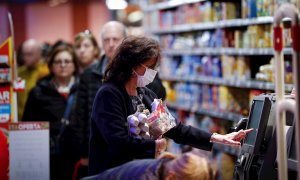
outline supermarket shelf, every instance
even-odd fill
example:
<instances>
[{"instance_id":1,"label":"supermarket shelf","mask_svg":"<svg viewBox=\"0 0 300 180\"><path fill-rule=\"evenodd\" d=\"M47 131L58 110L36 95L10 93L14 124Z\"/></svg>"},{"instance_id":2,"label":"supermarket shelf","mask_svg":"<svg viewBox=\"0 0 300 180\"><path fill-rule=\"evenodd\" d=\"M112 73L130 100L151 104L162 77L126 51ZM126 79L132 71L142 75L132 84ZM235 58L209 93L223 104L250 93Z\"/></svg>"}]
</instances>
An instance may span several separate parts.
<instances>
[{"instance_id":1,"label":"supermarket shelf","mask_svg":"<svg viewBox=\"0 0 300 180\"><path fill-rule=\"evenodd\" d=\"M188 24L175 25L168 28L162 29L153 29L152 28L151 33L155 34L159 34L174 33L187 32L201 30L216 29L221 28L236 27L253 25L262 24L269 24L273 22L273 17L269 16L265 16L265 17L252 18L244 19L238 19L224 20L213 22L204 22L200 23Z\"/></svg>"},{"instance_id":2,"label":"supermarket shelf","mask_svg":"<svg viewBox=\"0 0 300 180\"><path fill-rule=\"evenodd\" d=\"M148 6L143 8L143 10L146 12L160 10L173 8L183 5L193 3L205 1L207 0L179 0L181 1L177 0L168 0L170 1L158 3L150 5L146 5Z\"/></svg>"},{"instance_id":3,"label":"supermarket shelf","mask_svg":"<svg viewBox=\"0 0 300 180\"><path fill-rule=\"evenodd\" d=\"M214 149L230 154L236 156L238 156L240 152L240 148L236 147L237 148L233 147L220 144L214 144L213 146L213 150Z\"/></svg>"},{"instance_id":4,"label":"supermarket shelf","mask_svg":"<svg viewBox=\"0 0 300 180\"><path fill-rule=\"evenodd\" d=\"M178 55L176 56L183 55L240 55L244 56L261 55L274 55L274 49L272 48L193 48L191 49L164 49L163 52L164 55ZM287 55L292 55L292 48L284 48L284 49L283 53Z\"/></svg>"},{"instance_id":5,"label":"supermarket shelf","mask_svg":"<svg viewBox=\"0 0 300 180\"><path fill-rule=\"evenodd\" d=\"M245 80L245 81L233 79L226 79L214 77L204 76L193 77L175 76L165 76L162 74L160 74L160 78L163 80L172 81L180 81L191 82L207 84L222 85L234 87L243 88L257 89L264 90L273 90L275 89L275 85L274 83L266 82L251 80ZM285 89L287 92L291 92L293 88L293 84L287 84L286 86L285 84Z\"/></svg>"},{"instance_id":6,"label":"supermarket shelf","mask_svg":"<svg viewBox=\"0 0 300 180\"><path fill-rule=\"evenodd\" d=\"M203 109L197 108L195 111L195 108L189 107L188 107L174 103L168 102L166 103L169 108L178 109L186 111L193 112L198 114L207 115L213 117L227 120L237 122L242 118L243 118L243 116L239 114L235 113L225 112L216 111L209 109Z\"/></svg>"}]
</instances>

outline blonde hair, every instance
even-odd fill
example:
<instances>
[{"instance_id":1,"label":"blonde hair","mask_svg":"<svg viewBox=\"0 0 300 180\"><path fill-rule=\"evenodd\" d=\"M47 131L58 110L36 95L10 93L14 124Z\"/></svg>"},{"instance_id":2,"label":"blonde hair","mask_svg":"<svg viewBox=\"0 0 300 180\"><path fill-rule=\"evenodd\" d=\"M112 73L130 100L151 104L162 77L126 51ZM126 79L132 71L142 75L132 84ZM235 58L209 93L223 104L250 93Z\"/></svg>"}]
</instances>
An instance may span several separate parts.
<instances>
[{"instance_id":1,"label":"blonde hair","mask_svg":"<svg viewBox=\"0 0 300 180\"><path fill-rule=\"evenodd\" d=\"M212 169L210 165L208 160L204 157L199 156L192 153L184 153L182 156L172 160L172 163L170 163L170 167L168 169L176 174L176 179L185 180L196 180L194 179L201 180L209 180L213 179L212 174Z\"/></svg>"},{"instance_id":2,"label":"blonde hair","mask_svg":"<svg viewBox=\"0 0 300 180\"><path fill-rule=\"evenodd\" d=\"M99 58L99 57L101 53L101 51L97 41L95 37L92 33L92 32L88 30L84 30L86 31L80 32L76 35L75 34L74 41L74 47L76 48L80 46L81 42L85 39L89 39L92 43L93 46L96 51L96 52L94 56L95 58Z\"/></svg>"}]
</instances>

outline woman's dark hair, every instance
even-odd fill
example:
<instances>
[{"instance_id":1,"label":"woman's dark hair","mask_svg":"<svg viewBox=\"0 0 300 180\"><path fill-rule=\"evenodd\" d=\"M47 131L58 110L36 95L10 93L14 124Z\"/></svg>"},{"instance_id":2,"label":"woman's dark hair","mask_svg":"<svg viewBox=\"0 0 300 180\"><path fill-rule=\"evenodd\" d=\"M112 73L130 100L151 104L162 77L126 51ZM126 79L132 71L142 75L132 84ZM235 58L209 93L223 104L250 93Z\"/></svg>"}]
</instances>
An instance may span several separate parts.
<instances>
[{"instance_id":1,"label":"woman's dark hair","mask_svg":"<svg viewBox=\"0 0 300 180\"><path fill-rule=\"evenodd\" d=\"M75 69L74 75L77 75L78 73L79 68L78 67L78 62L74 49L72 45L66 42L62 42L64 43L55 44L57 45L53 46L49 54L47 61L48 67L50 71L50 74L53 75L53 72L52 74L51 69L53 65L55 57L57 54L63 51L66 51L70 53L72 57L73 63L74 63Z\"/></svg>"},{"instance_id":2,"label":"woman's dark hair","mask_svg":"<svg viewBox=\"0 0 300 180\"><path fill-rule=\"evenodd\" d=\"M132 75L134 68L150 60L154 60L156 64L160 59L160 53L161 53L158 42L150 38L144 37L139 37L129 36L123 40L116 50L114 56L111 61L108 65L105 71L104 78L105 82L111 81L116 82L127 82Z\"/></svg>"}]
</instances>

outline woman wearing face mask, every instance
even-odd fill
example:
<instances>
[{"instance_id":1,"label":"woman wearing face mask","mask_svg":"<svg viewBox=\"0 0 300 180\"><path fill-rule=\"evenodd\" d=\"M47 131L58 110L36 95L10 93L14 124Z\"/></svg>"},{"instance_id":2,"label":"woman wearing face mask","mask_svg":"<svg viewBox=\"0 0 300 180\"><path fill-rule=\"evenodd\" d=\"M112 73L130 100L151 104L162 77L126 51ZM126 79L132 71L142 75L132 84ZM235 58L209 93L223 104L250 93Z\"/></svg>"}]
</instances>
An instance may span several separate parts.
<instances>
[{"instance_id":1,"label":"woman wearing face mask","mask_svg":"<svg viewBox=\"0 0 300 180\"><path fill-rule=\"evenodd\" d=\"M116 51L115 55L105 71L104 79L104 83L98 92L95 98L91 118L91 131L90 142L89 165L89 175L95 175L105 170L128 162L134 159L153 158L157 157L160 153L166 149L166 140L163 138L155 140L149 139L138 139L128 135L127 117L136 112L138 105L143 103L147 109L151 110L151 104L156 95L150 90L144 87L152 82L157 72L155 67L159 64L160 58L160 51L158 43L150 38L142 37L129 37L124 39ZM240 141L250 130L243 130L233 133L224 135L208 133L196 128L179 123L163 135L171 139L177 143L189 145L206 150L211 150L212 146L212 142L217 142L232 145L240 145Z\"/></svg>"}]
</instances>

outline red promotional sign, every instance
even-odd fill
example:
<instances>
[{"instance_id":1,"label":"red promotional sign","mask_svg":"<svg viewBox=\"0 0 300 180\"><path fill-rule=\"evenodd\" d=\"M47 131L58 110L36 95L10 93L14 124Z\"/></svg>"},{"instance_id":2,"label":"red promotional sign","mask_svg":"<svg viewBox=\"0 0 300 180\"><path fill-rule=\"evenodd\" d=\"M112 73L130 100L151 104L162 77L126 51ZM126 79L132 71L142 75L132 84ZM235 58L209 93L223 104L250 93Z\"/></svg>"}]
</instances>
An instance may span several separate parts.
<instances>
[{"instance_id":1,"label":"red promotional sign","mask_svg":"<svg viewBox=\"0 0 300 180\"><path fill-rule=\"evenodd\" d=\"M6 10L2 11L0 17L0 180L9 180L9 154L8 125L14 118L14 113L16 109L13 107L16 105L15 102L13 90L13 85L12 87L13 82L15 69L15 65L13 59L13 40L12 19L10 13Z\"/></svg>"}]
</instances>

